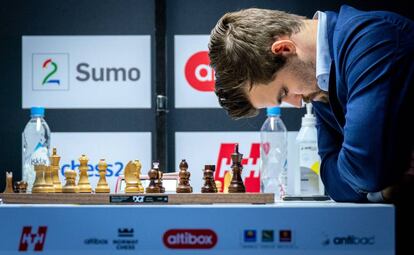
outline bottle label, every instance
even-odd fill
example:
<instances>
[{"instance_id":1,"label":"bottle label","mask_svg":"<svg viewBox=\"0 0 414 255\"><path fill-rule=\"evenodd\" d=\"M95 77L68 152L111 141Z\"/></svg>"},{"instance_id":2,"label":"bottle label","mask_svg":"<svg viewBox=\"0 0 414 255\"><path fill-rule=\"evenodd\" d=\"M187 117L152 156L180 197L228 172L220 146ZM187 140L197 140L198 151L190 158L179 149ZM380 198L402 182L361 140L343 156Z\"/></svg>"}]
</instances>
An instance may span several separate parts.
<instances>
[{"instance_id":1,"label":"bottle label","mask_svg":"<svg viewBox=\"0 0 414 255\"><path fill-rule=\"evenodd\" d=\"M42 164L47 165L49 164L48 152L47 147L43 146L45 145L39 142L36 147L31 157L30 161L32 165Z\"/></svg>"},{"instance_id":2,"label":"bottle label","mask_svg":"<svg viewBox=\"0 0 414 255\"><path fill-rule=\"evenodd\" d=\"M307 144L302 144L298 147L300 147L300 156L299 154L300 162L300 190L302 195L317 195L321 193L321 188L322 182L321 184L319 175L320 163L320 158L318 154L317 145L309 143Z\"/></svg>"}]
</instances>

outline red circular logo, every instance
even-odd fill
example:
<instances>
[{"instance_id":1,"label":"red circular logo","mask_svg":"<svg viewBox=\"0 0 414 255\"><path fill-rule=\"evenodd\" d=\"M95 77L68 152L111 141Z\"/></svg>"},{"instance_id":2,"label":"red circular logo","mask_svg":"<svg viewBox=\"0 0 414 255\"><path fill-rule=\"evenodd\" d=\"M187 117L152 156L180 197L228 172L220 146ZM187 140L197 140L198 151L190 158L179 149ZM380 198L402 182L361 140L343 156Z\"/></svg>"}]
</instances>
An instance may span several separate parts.
<instances>
[{"instance_id":1,"label":"red circular logo","mask_svg":"<svg viewBox=\"0 0 414 255\"><path fill-rule=\"evenodd\" d=\"M210 249L214 247L217 243L218 239L217 234L213 230L207 229L170 229L164 233L163 237L163 241L165 246L171 249Z\"/></svg>"},{"instance_id":2,"label":"red circular logo","mask_svg":"<svg viewBox=\"0 0 414 255\"><path fill-rule=\"evenodd\" d=\"M214 91L215 79L214 69L210 67L210 60L208 55L208 51L201 51L192 55L187 62L185 66L185 75L186 79L191 86L196 90L205 92Z\"/></svg>"}]
</instances>

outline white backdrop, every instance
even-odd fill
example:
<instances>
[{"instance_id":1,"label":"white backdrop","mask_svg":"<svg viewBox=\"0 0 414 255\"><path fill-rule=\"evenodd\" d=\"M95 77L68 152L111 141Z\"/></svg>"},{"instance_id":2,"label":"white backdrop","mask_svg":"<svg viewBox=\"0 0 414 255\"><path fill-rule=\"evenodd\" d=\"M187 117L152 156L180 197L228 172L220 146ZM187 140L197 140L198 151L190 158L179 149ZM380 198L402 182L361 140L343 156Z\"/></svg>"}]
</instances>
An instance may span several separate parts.
<instances>
[{"instance_id":1,"label":"white backdrop","mask_svg":"<svg viewBox=\"0 0 414 255\"><path fill-rule=\"evenodd\" d=\"M175 108L218 108L220 107L213 91L214 81L214 71L209 65L210 63L207 56L208 48L209 35L176 35L174 38L175 52L174 58L175 68Z\"/></svg>"},{"instance_id":2,"label":"white backdrop","mask_svg":"<svg viewBox=\"0 0 414 255\"><path fill-rule=\"evenodd\" d=\"M94 190L99 179L99 175L97 169L97 165L100 159L105 159L108 165L107 180L113 194L115 190L115 185L118 178L119 174L123 174L124 168L129 161L137 159L141 161L142 167L142 173L147 173L151 166L151 133L147 132L122 132L106 133L102 132L96 133L91 132L75 133L52 132L51 142L52 146L57 148L57 154L62 157L60 162L61 170L59 174L63 185L65 183L65 179L61 172L67 169L75 169L79 176L78 166L80 155L85 154L89 159L90 168L88 172L89 176L89 180Z\"/></svg>"},{"instance_id":3,"label":"white backdrop","mask_svg":"<svg viewBox=\"0 0 414 255\"><path fill-rule=\"evenodd\" d=\"M43 106L47 108L151 108L151 53L150 36L22 36L22 105L24 109L33 106ZM103 78L97 81L93 79Z\"/></svg>"}]
</instances>

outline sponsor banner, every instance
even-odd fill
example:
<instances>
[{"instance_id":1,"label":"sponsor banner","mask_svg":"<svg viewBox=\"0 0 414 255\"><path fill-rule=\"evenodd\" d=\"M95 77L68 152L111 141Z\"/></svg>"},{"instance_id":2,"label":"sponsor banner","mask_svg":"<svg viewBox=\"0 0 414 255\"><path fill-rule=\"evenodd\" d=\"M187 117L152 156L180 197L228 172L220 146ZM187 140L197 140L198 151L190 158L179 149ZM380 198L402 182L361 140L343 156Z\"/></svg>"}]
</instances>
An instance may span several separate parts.
<instances>
[{"instance_id":1,"label":"sponsor banner","mask_svg":"<svg viewBox=\"0 0 414 255\"><path fill-rule=\"evenodd\" d=\"M46 240L47 226L39 226L37 230L38 231L32 231L32 226L24 226L22 230L22 233L20 238L18 251L39 251L37 252L43 251L45 240Z\"/></svg>"},{"instance_id":2,"label":"sponsor banner","mask_svg":"<svg viewBox=\"0 0 414 255\"><path fill-rule=\"evenodd\" d=\"M209 35L175 35L174 40L175 54L174 58L175 64L175 108L219 108L218 100L214 93L214 87L215 77L214 70L209 66L208 47Z\"/></svg>"},{"instance_id":3,"label":"sponsor banner","mask_svg":"<svg viewBox=\"0 0 414 255\"><path fill-rule=\"evenodd\" d=\"M356 236L351 234L345 235L338 235L330 237L329 235L325 234L325 238L323 238L321 242L323 246L333 246L331 247L339 246L346 247L344 246L353 247L362 247L375 245L376 241L375 239L375 235L366 236Z\"/></svg>"},{"instance_id":4,"label":"sponsor banner","mask_svg":"<svg viewBox=\"0 0 414 255\"><path fill-rule=\"evenodd\" d=\"M217 243L218 238L216 233L212 230L208 229L170 229L164 233L163 238L163 242L166 247L172 249L210 249L214 247Z\"/></svg>"},{"instance_id":5,"label":"sponsor banner","mask_svg":"<svg viewBox=\"0 0 414 255\"><path fill-rule=\"evenodd\" d=\"M151 53L150 36L144 35L140 36L22 36L22 105L24 109L39 105L48 108L151 108Z\"/></svg>"},{"instance_id":6,"label":"sponsor banner","mask_svg":"<svg viewBox=\"0 0 414 255\"><path fill-rule=\"evenodd\" d=\"M52 143L51 148L56 147L58 155L61 156L60 165L60 170L59 175L63 184L65 179L64 174L65 170L70 169L78 171L79 163L79 159L83 153L89 159L88 164L89 168L88 172L89 180L94 190L99 179L98 164L100 159L105 159L108 166L106 178L112 194L115 192L116 183L120 175L123 175L124 169L128 162L136 159L140 160L142 167L141 173L145 173L145 169L150 169L151 165L151 133L147 132L117 132L113 133L97 132L98 133L90 132L79 133L53 132L51 140Z\"/></svg>"},{"instance_id":7,"label":"sponsor banner","mask_svg":"<svg viewBox=\"0 0 414 255\"><path fill-rule=\"evenodd\" d=\"M175 158L177 169L182 159L186 159L189 165L189 170L191 173L190 182L195 192L200 192L203 182L203 171L204 165L216 165L215 180L224 181L224 176L227 171L231 171L231 155L234 151L235 144L239 143L239 152L243 154L243 159L242 163L243 167L242 175L246 188L247 192L260 192L259 168L260 156L260 132L177 132L175 136L176 149L175 150L176 155ZM288 132L288 193L293 194L295 175L298 171L298 148L295 140L298 132Z\"/></svg>"},{"instance_id":8,"label":"sponsor banner","mask_svg":"<svg viewBox=\"0 0 414 255\"><path fill-rule=\"evenodd\" d=\"M394 209L392 205L319 203L290 203L267 205L206 205L154 206L138 207L134 205L114 206L86 206L66 205L62 206L28 205L1 205L0 219L20 219L3 221L0 230L0 254L78 254L184 254L278 254L341 255L345 254L360 255L377 255L394 254Z\"/></svg>"}]
</instances>

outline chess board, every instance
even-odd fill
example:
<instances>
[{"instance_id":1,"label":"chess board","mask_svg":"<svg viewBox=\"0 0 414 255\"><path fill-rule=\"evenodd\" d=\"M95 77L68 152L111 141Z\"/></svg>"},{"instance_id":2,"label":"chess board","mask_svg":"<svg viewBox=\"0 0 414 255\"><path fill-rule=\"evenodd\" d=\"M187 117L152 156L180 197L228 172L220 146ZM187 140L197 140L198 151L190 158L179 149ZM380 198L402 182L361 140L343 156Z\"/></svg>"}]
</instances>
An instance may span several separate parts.
<instances>
[{"instance_id":1,"label":"chess board","mask_svg":"<svg viewBox=\"0 0 414 255\"><path fill-rule=\"evenodd\" d=\"M223 190L220 182L214 180L215 165L205 165L203 172L204 184L201 188L201 193L193 193L193 189L190 184L190 178L191 174L188 170L188 164L184 158L179 165L180 171L170 176L176 181L174 190L176 193L167 192L162 180L168 180L168 175L159 169L159 161L154 161L148 175L148 185L144 188L141 181L141 164L139 160L130 160L124 170L123 179L125 183L124 193L115 191L112 195L106 179L107 165L105 159L100 160L98 166L100 177L96 187L93 189L88 179L88 157L83 153L79 159L79 177L76 183L78 173L71 169L65 171L66 184L62 184L59 178L60 160L55 147L50 158L50 165L40 164L34 164L36 178L32 186L31 193L26 193L28 183L24 181L16 182L15 189L13 189L12 173L6 173L6 188L4 193L0 194L0 198L3 203L14 204L133 204L213 204L224 203L229 204L233 203L242 204L263 204L274 203L274 193L247 193L241 176L242 168L241 162L243 154L239 153L237 143L232 154L232 173L225 176ZM216 182L220 185L218 189Z\"/></svg>"},{"instance_id":2,"label":"chess board","mask_svg":"<svg viewBox=\"0 0 414 255\"><path fill-rule=\"evenodd\" d=\"M125 204L134 204L138 205L159 204L171 205L176 204L230 204L234 203L241 204L269 204L274 203L274 193L189 193L185 194L181 193L173 194L160 193L144 194L137 193L121 194L71 193L38 193L34 194L24 193L0 193L0 197L4 203L9 204L79 204L83 205L104 204L112 204L116 205Z\"/></svg>"}]
</instances>

